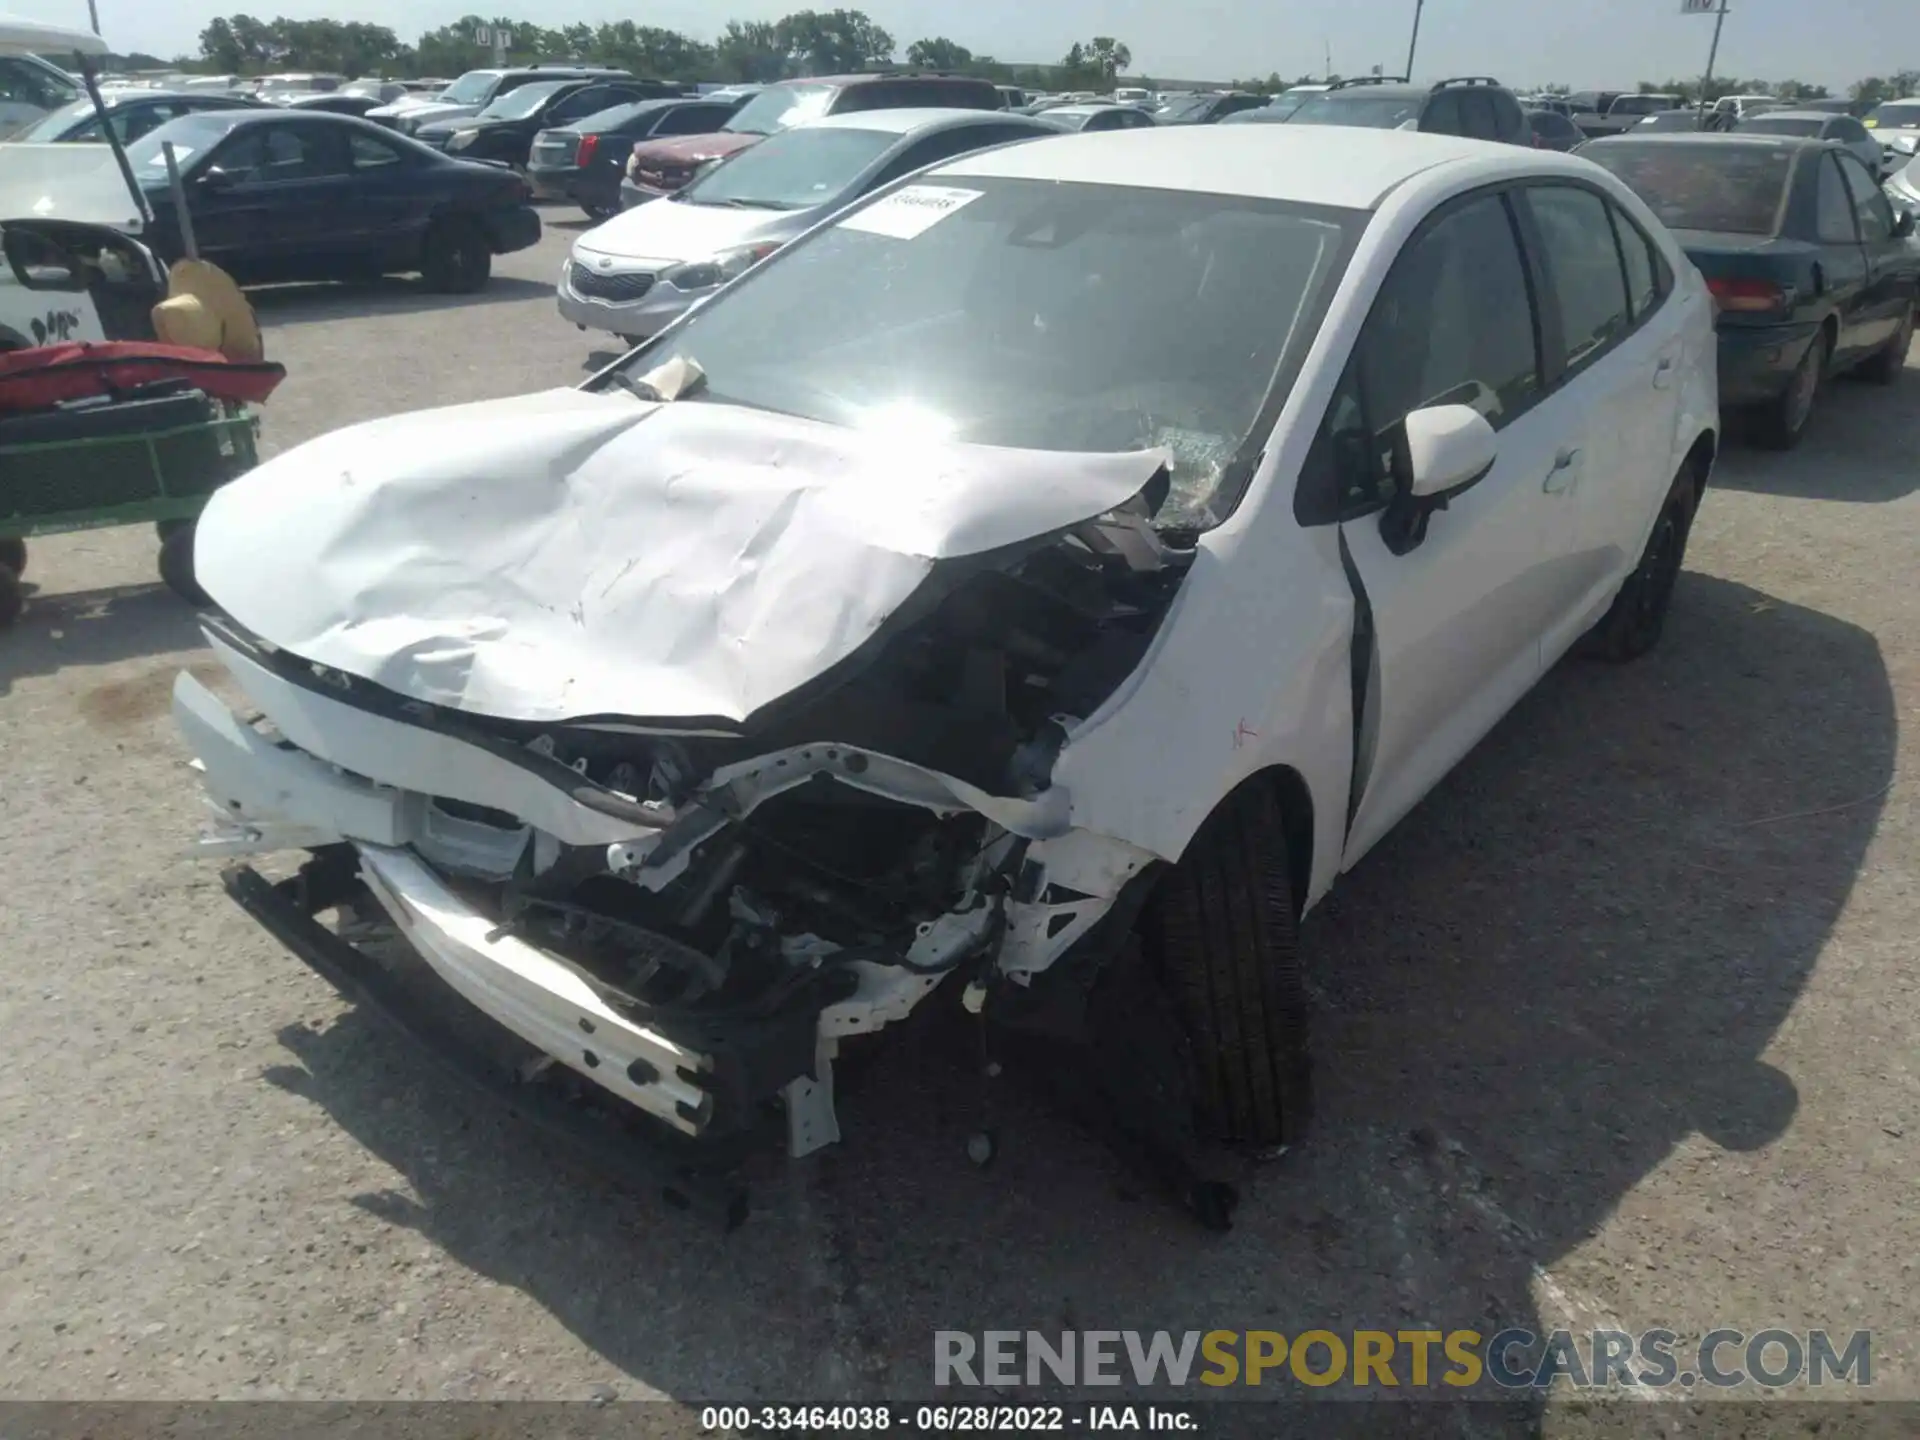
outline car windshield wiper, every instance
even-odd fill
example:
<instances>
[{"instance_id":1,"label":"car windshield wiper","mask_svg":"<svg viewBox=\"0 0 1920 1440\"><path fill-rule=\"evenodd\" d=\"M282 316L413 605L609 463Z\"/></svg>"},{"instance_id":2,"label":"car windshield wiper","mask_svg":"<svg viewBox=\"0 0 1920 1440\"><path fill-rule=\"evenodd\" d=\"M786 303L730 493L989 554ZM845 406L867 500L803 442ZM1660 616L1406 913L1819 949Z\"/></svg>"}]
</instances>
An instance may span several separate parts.
<instances>
[{"instance_id":1,"label":"car windshield wiper","mask_svg":"<svg viewBox=\"0 0 1920 1440\"><path fill-rule=\"evenodd\" d=\"M728 198L703 200L696 197L690 197L689 203L728 208L762 209L783 211L800 208L783 202L732 197Z\"/></svg>"}]
</instances>

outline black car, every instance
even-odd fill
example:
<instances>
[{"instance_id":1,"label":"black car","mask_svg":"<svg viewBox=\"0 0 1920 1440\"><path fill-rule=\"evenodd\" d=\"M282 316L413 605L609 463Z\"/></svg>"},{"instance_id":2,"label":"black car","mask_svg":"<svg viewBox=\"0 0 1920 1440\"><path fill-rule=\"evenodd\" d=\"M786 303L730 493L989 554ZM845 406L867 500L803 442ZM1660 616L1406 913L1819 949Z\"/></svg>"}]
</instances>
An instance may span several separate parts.
<instances>
[{"instance_id":1,"label":"black car","mask_svg":"<svg viewBox=\"0 0 1920 1440\"><path fill-rule=\"evenodd\" d=\"M122 144L128 144L164 124L185 115L206 111L263 108L262 103L250 97L219 93L167 92L144 90L103 91L108 120ZM24 143L99 142L104 140L100 117L91 100L84 98L50 112L14 139Z\"/></svg>"},{"instance_id":2,"label":"black car","mask_svg":"<svg viewBox=\"0 0 1920 1440\"><path fill-rule=\"evenodd\" d=\"M604 219L621 211L620 184L634 143L647 139L708 134L719 129L750 96L743 93L732 99L713 100L694 98L640 100L598 111L568 125L543 130L534 136L526 171L537 197L573 201L593 219Z\"/></svg>"},{"instance_id":3,"label":"black car","mask_svg":"<svg viewBox=\"0 0 1920 1440\"><path fill-rule=\"evenodd\" d=\"M302 96L286 102L286 108L301 113L327 113L363 118L372 110L386 103L378 96L341 91Z\"/></svg>"},{"instance_id":4,"label":"black car","mask_svg":"<svg viewBox=\"0 0 1920 1440\"><path fill-rule=\"evenodd\" d=\"M1570 151L1585 141L1586 137L1565 114L1550 109L1527 109L1524 114L1529 126L1534 147L1564 152Z\"/></svg>"},{"instance_id":5,"label":"black car","mask_svg":"<svg viewBox=\"0 0 1920 1440\"><path fill-rule=\"evenodd\" d=\"M1154 112L1154 118L1158 123L1170 125L1215 124L1238 112L1266 106L1269 99L1266 95L1232 91L1200 94L1179 98Z\"/></svg>"},{"instance_id":6,"label":"black car","mask_svg":"<svg viewBox=\"0 0 1920 1440\"><path fill-rule=\"evenodd\" d=\"M538 242L542 227L525 181L504 167L453 160L372 123L344 116L265 107L200 113L172 121L127 147L128 160L156 215L147 243L168 263L182 255L181 223L169 190L162 143L175 145L199 253L245 282L373 278L387 273L419 272L430 288L451 293L478 290L489 277L492 256L526 248Z\"/></svg>"},{"instance_id":7,"label":"black car","mask_svg":"<svg viewBox=\"0 0 1920 1440\"><path fill-rule=\"evenodd\" d=\"M411 132L417 141L463 159L496 160L523 169L528 165L533 138L542 129L565 125L617 105L678 93L678 87L659 82L629 79L609 80L541 80L523 85L496 99L475 115L423 122Z\"/></svg>"},{"instance_id":8,"label":"black car","mask_svg":"<svg viewBox=\"0 0 1920 1440\"><path fill-rule=\"evenodd\" d=\"M1339 81L1313 97L1293 114L1289 123L1354 126L1387 129L1408 129L1531 146L1533 133L1514 93L1489 77L1461 77L1442 80L1430 86L1411 84L1391 76Z\"/></svg>"},{"instance_id":9,"label":"black car","mask_svg":"<svg viewBox=\"0 0 1920 1440\"><path fill-rule=\"evenodd\" d=\"M1723 406L1753 406L1756 438L1772 448L1787 449L1799 441L1824 378L1851 369L1887 384L1897 379L1904 365L1920 300L1920 250L1907 243L1916 223L1911 215L1897 214L1861 159L1837 143L1735 134L1622 136L1591 142L1577 153L1617 174L1666 223L1704 277L1718 305L1719 391Z\"/></svg>"}]
</instances>

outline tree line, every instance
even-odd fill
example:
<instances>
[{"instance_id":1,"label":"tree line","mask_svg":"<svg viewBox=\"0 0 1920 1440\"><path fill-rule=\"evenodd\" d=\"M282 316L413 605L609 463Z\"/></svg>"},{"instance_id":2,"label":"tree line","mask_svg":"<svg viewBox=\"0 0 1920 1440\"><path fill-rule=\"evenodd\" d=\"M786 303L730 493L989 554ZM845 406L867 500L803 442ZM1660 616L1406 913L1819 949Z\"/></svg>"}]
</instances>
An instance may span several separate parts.
<instances>
[{"instance_id":1,"label":"tree line","mask_svg":"<svg viewBox=\"0 0 1920 1440\"><path fill-rule=\"evenodd\" d=\"M773 22L729 20L712 41L632 21L556 26L473 15L430 31L409 46L386 25L326 20L261 19L242 13L214 19L200 32L198 67L217 73L252 74L299 70L358 75L451 77L492 63L494 50L475 41L481 31L504 31L510 62L573 61L613 65L644 77L675 81L765 82L804 75L858 72L893 64L899 48L894 37L860 10L800 10ZM1075 44L1055 65L1011 65L974 52L947 37L927 37L906 45L903 58L909 66L958 72L1036 88L1079 89L1107 87L1132 64L1128 46L1110 36Z\"/></svg>"},{"instance_id":2,"label":"tree line","mask_svg":"<svg viewBox=\"0 0 1920 1440\"><path fill-rule=\"evenodd\" d=\"M1709 103L1727 95L1771 95L1787 101L1832 98L1828 86L1795 80L1771 81L1757 79L1717 78L1704 84L1697 78L1636 82L1638 94L1678 94L1692 104L1703 99ZM1847 98L1868 105L1920 95L1920 70L1901 70L1887 77L1866 77L1847 86ZM1263 79L1233 80L1230 88L1275 95L1295 85L1338 81L1344 77L1303 75L1288 81L1275 71ZM1570 94L1573 88L1560 82L1528 89L1550 94Z\"/></svg>"}]
</instances>

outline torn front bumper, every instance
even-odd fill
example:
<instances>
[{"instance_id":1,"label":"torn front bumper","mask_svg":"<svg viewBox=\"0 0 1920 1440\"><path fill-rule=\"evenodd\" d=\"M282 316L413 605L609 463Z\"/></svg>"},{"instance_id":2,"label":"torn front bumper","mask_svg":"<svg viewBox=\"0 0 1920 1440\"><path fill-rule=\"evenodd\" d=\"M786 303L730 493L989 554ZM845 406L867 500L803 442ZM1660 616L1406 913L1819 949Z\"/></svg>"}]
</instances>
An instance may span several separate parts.
<instances>
[{"instance_id":1,"label":"torn front bumper","mask_svg":"<svg viewBox=\"0 0 1920 1440\"><path fill-rule=\"evenodd\" d=\"M336 852L321 854L293 878L274 884L249 867L234 866L223 876L228 893L257 922L357 1007L376 1015L470 1089L487 1095L603 1172L639 1190L653 1190L675 1208L696 1211L730 1229L746 1219L748 1195L737 1173L738 1152L704 1147L673 1134L620 1125L612 1116L579 1105L549 1085L531 1083L459 1036L436 1006L424 1003L378 961L324 927L315 916L357 892L353 868ZM652 1037L617 1037L601 1040L613 1054L609 1039L637 1053L666 1053Z\"/></svg>"}]
</instances>

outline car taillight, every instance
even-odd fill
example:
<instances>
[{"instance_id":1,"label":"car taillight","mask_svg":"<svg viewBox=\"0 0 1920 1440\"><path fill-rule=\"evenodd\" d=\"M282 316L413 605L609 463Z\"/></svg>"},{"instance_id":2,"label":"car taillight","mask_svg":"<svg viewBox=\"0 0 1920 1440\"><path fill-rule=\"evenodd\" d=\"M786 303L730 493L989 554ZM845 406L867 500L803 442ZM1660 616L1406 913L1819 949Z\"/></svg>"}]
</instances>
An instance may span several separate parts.
<instances>
[{"instance_id":1,"label":"car taillight","mask_svg":"<svg viewBox=\"0 0 1920 1440\"><path fill-rule=\"evenodd\" d=\"M1709 278L1707 284L1718 308L1725 311L1748 312L1762 312L1780 309L1785 305L1786 293L1777 283L1765 280Z\"/></svg>"},{"instance_id":2,"label":"car taillight","mask_svg":"<svg viewBox=\"0 0 1920 1440\"><path fill-rule=\"evenodd\" d=\"M575 165L580 168L589 165L595 157L599 142L599 135L588 134L580 137L575 158Z\"/></svg>"}]
</instances>

